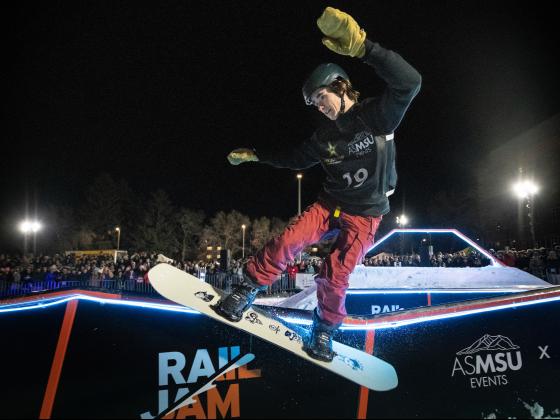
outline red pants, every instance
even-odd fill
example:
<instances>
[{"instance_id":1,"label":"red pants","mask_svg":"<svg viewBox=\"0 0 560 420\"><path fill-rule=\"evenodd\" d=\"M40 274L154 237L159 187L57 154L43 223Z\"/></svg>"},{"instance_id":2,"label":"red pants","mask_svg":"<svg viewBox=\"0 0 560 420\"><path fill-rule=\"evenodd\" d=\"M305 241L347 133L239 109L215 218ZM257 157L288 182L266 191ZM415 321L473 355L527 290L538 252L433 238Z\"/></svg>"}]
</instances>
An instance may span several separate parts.
<instances>
[{"instance_id":1,"label":"red pants","mask_svg":"<svg viewBox=\"0 0 560 420\"><path fill-rule=\"evenodd\" d=\"M271 240L254 256L249 259L246 272L260 284L269 285L275 282L286 268L288 262L295 260L296 255L309 245L319 242L324 235L334 229L341 229L328 257L315 279L317 285L318 311L320 318L333 325L340 324L346 315L345 299L349 276L355 267L374 243L374 236L382 217L348 215L342 212L338 218L334 219L331 211L320 203L315 203L309 207L292 223L287 227L281 235Z\"/></svg>"}]
</instances>

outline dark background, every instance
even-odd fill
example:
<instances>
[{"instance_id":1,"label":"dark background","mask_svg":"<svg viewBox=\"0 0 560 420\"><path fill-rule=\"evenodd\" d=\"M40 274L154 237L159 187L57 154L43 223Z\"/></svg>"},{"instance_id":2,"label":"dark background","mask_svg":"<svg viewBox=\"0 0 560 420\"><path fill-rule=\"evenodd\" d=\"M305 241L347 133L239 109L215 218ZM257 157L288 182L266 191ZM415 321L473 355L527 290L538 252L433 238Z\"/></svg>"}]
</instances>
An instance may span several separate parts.
<instances>
[{"instance_id":1,"label":"dark background","mask_svg":"<svg viewBox=\"0 0 560 420\"><path fill-rule=\"evenodd\" d=\"M212 213L234 209L253 217L262 216L288 218L297 213L297 183L294 172L257 164L230 166L225 157L235 147L292 148L310 135L323 117L302 102L301 85L308 74L318 63L333 61L344 67L363 97L379 94L383 86L372 69L355 59L336 55L324 47L315 21L328 4L350 13L367 32L368 38L400 53L423 75L423 87L397 131L399 186L392 200L393 216L405 206L414 226L424 226L431 199L437 191L470 189L476 175L474 164L489 150L560 111L557 16L551 3L539 2L519 5L504 1L390 1L270 2L184 1L146 2L60 1L3 6L4 110L2 169L2 224L15 226L26 206L39 209L50 201L76 206L97 173L108 172L116 179L125 179L138 194L146 195L160 187L167 191L175 204ZM319 167L305 171L302 183L303 207L311 203L322 185L323 173Z\"/></svg>"}]
</instances>

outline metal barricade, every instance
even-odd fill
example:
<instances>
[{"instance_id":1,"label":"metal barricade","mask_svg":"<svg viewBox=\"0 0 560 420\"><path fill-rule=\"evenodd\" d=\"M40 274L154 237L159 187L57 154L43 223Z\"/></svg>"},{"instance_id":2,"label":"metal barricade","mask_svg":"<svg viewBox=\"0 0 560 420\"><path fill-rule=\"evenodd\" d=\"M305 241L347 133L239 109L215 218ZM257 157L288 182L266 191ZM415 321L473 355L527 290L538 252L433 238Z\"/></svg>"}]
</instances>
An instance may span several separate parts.
<instances>
[{"instance_id":1,"label":"metal barricade","mask_svg":"<svg viewBox=\"0 0 560 420\"><path fill-rule=\"evenodd\" d=\"M10 282L4 281L0 281L0 298L10 298L61 289L73 289L80 288L98 290L110 292L140 294L145 295L160 296L151 285L142 278L128 280L114 279L95 279L79 280L69 279L57 281ZM225 292L230 293L233 287L239 284L242 278L239 274L223 272L210 273L206 272L200 279ZM294 281L285 273L265 291L265 295L288 294L297 292Z\"/></svg>"}]
</instances>

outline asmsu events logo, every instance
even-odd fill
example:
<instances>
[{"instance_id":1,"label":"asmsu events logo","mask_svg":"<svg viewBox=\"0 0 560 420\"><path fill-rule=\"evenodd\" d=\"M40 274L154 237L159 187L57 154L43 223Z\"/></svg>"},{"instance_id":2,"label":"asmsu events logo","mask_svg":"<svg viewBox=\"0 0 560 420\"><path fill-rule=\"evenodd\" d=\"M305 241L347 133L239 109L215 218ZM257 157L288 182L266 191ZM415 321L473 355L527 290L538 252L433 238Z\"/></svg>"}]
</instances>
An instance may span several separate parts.
<instances>
[{"instance_id":1,"label":"asmsu events logo","mask_svg":"<svg viewBox=\"0 0 560 420\"><path fill-rule=\"evenodd\" d=\"M493 336L486 334L468 347L457 352L454 362L451 376L453 377L460 374L469 378L470 387L474 389L485 387L506 386L509 382L507 373L513 371L519 371L522 367L522 356L519 346L515 345L509 338L501 335Z\"/></svg>"},{"instance_id":2,"label":"asmsu events logo","mask_svg":"<svg viewBox=\"0 0 560 420\"><path fill-rule=\"evenodd\" d=\"M356 134L354 138L348 145L348 154L362 156L372 151L375 144L375 138L370 132L365 131Z\"/></svg>"},{"instance_id":3,"label":"asmsu events logo","mask_svg":"<svg viewBox=\"0 0 560 420\"><path fill-rule=\"evenodd\" d=\"M250 353L241 356L240 346L218 347L217 352L206 349L197 349L192 361L187 369L187 358L183 353L175 351L169 352L162 352L158 354L158 407L156 416L149 411L141 414L141 419L150 419L163 414L165 418L194 418L201 419L212 418L241 417L240 392L240 382L261 377L261 369L248 369L247 362L254 360L254 355Z\"/></svg>"}]
</instances>

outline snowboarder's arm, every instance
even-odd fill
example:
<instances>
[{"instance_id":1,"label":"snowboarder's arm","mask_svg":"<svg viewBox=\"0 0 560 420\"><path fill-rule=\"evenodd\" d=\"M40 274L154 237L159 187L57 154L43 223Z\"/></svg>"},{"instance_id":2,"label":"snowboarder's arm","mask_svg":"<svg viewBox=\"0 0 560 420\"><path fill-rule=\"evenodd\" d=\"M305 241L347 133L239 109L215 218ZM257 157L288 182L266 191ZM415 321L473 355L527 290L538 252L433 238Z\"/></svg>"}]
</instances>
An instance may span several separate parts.
<instances>
[{"instance_id":1,"label":"snowboarder's arm","mask_svg":"<svg viewBox=\"0 0 560 420\"><path fill-rule=\"evenodd\" d=\"M371 100L364 101L365 106L360 118L377 133L390 134L396 129L415 95L419 92L421 84L421 75L397 53L382 47L366 38L366 33L350 15L332 7L327 7L317 21L317 25L325 37L323 39L323 44L335 53L352 57L357 57L374 68L378 76L388 84L382 96Z\"/></svg>"},{"instance_id":2,"label":"snowboarder's arm","mask_svg":"<svg viewBox=\"0 0 560 420\"><path fill-rule=\"evenodd\" d=\"M279 168L286 168L294 170L298 170L310 168L320 162L319 158L315 154L312 147L312 139L311 139L300 144L297 148L286 151L282 150L273 152L264 150L256 152L258 156L259 162L264 163Z\"/></svg>"},{"instance_id":3,"label":"snowboarder's arm","mask_svg":"<svg viewBox=\"0 0 560 420\"><path fill-rule=\"evenodd\" d=\"M325 46L336 53L353 57L363 57L365 53L365 45L366 33L350 15L333 7L326 7L322 14L317 20L317 25L324 35L322 41Z\"/></svg>"},{"instance_id":4,"label":"snowboarder's arm","mask_svg":"<svg viewBox=\"0 0 560 420\"><path fill-rule=\"evenodd\" d=\"M232 151L227 157L228 161L233 165L238 165L242 163L253 161L268 164L275 167L282 168L287 168L296 170L309 168L320 162L314 155L309 142L305 142L297 148L289 151L273 151L261 150L257 152L256 150L247 148L239 148Z\"/></svg>"},{"instance_id":5,"label":"snowboarder's arm","mask_svg":"<svg viewBox=\"0 0 560 420\"><path fill-rule=\"evenodd\" d=\"M378 76L386 82L387 86L381 96L369 99L363 100L363 108L360 116L366 124L377 132L387 134L391 133L397 128L410 104L420 89L422 78L416 69L395 52L384 48L377 43L365 40L366 51L362 61L374 67Z\"/></svg>"}]
</instances>

